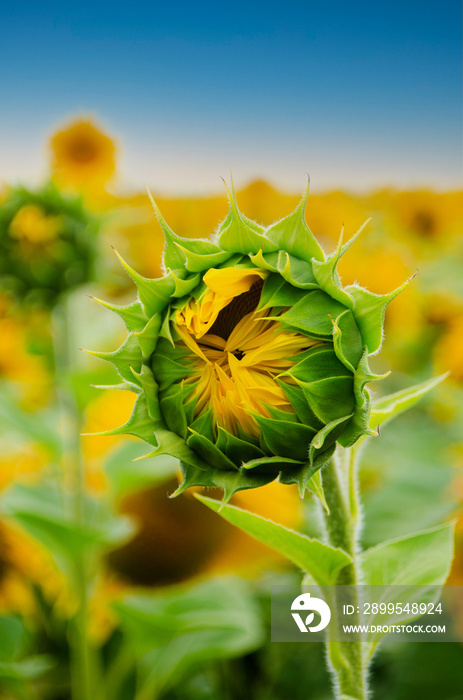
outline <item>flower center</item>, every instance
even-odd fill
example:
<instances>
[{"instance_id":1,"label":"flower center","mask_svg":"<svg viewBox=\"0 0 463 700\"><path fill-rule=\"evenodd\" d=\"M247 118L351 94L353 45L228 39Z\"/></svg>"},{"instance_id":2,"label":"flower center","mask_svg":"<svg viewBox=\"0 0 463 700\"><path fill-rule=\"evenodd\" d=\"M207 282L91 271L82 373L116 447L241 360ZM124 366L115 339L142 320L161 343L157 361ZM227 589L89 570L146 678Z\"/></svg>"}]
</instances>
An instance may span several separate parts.
<instances>
[{"instance_id":1,"label":"flower center","mask_svg":"<svg viewBox=\"0 0 463 700\"><path fill-rule=\"evenodd\" d=\"M284 330L279 321L267 318L274 315L273 309L257 310L264 282L261 276L249 281L248 290L231 298L218 312L214 300L207 291L200 300L190 304L177 314L176 327L181 343L189 348L191 355L185 360L191 367L190 375L184 380L186 385L194 385L191 397L195 399L195 417L211 410L214 427L220 426L235 436L243 435L259 438L260 428L255 416L271 417L279 412L295 413L281 383L289 383L291 378L280 376L296 362L296 355L319 342L299 333ZM222 297L215 300L219 306L224 302Z\"/></svg>"}]
</instances>

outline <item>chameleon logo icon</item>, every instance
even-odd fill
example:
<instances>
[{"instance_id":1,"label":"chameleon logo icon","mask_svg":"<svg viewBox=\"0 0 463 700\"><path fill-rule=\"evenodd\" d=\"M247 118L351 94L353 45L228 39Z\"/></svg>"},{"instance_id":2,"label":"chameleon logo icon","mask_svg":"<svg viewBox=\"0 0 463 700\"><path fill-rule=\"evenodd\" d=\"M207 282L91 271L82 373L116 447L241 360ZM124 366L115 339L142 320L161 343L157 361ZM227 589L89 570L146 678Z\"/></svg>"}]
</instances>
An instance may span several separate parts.
<instances>
[{"instance_id":1,"label":"chameleon logo icon","mask_svg":"<svg viewBox=\"0 0 463 700\"><path fill-rule=\"evenodd\" d=\"M326 628L331 618L331 612L329 607L326 602L319 598L311 596L310 593L304 593L294 599L291 606L292 615L300 631L305 633L309 631L312 632L317 632ZM316 625L312 625L314 618L314 612L318 613L320 617L320 622ZM304 621L300 614L295 611L311 611L306 617Z\"/></svg>"}]
</instances>

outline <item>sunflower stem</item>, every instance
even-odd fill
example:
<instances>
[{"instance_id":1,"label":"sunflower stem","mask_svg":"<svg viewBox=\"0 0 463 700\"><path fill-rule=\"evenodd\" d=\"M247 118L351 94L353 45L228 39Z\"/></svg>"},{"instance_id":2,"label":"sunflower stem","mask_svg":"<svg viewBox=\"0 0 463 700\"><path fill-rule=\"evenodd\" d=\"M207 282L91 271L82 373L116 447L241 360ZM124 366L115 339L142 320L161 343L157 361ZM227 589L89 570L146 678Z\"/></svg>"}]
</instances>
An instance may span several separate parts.
<instances>
[{"instance_id":1,"label":"sunflower stem","mask_svg":"<svg viewBox=\"0 0 463 700\"><path fill-rule=\"evenodd\" d=\"M65 505L71 513L78 528L83 525L85 516L85 487L80 435L82 423L82 417L71 379L73 348L71 318L69 309L70 299L66 296L55 308L53 314L53 333L55 368L55 382L60 409L62 441L63 495ZM88 632L88 562L85 554L75 551L74 564L71 573L72 583L78 603L78 608L72 623L70 638L71 656L71 684L73 700L94 700L92 673L92 663Z\"/></svg>"},{"instance_id":2,"label":"sunflower stem","mask_svg":"<svg viewBox=\"0 0 463 700\"><path fill-rule=\"evenodd\" d=\"M338 448L336 456L322 471L323 488L330 515L324 514L327 538L331 545L342 549L351 557L352 563L341 570L337 581L338 585L348 586L355 610L359 603L358 584L362 582L359 560L360 511L359 502L357 457L355 448L346 449ZM365 700L369 697L367 678L367 662L364 646L361 641L349 642L331 641L327 640L327 653L329 665L333 676L336 700ZM352 623L357 625L358 621L353 619ZM333 619L334 625L338 620Z\"/></svg>"}]
</instances>

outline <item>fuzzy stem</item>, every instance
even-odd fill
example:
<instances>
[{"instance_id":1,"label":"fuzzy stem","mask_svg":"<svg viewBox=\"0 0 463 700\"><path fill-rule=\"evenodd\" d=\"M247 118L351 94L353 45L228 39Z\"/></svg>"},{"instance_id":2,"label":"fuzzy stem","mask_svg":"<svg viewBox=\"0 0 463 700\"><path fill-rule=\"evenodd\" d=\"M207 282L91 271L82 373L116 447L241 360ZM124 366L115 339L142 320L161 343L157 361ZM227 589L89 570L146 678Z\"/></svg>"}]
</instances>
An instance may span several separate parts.
<instances>
[{"instance_id":1,"label":"fuzzy stem","mask_svg":"<svg viewBox=\"0 0 463 700\"><path fill-rule=\"evenodd\" d=\"M61 416L63 453L62 460L64 483L64 500L78 527L82 525L85 517L84 508L84 471L80 438L82 418L71 380L72 360L72 333L69 309L69 299L65 297L53 312L53 332L55 363L55 380ZM92 692L92 657L88 636L88 562L86 556L75 553L71 575L73 587L78 600L78 609L72 624L70 637L71 657L71 683L73 700L93 700L95 696Z\"/></svg>"},{"instance_id":2,"label":"fuzzy stem","mask_svg":"<svg viewBox=\"0 0 463 700\"><path fill-rule=\"evenodd\" d=\"M330 513L324 517L328 541L333 546L343 549L352 558L352 563L341 570L337 581L337 585L352 586L349 590L355 609L359 603L357 586L361 581L361 576L358 553L358 542L360 526L360 513L358 495L356 455L354 449L342 449L338 452L337 459L333 459L323 470L322 475L324 494ZM348 642L328 641L327 645L328 657L335 680L336 700L364 700L368 698L366 661L362 641ZM356 620L351 621L356 625Z\"/></svg>"}]
</instances>

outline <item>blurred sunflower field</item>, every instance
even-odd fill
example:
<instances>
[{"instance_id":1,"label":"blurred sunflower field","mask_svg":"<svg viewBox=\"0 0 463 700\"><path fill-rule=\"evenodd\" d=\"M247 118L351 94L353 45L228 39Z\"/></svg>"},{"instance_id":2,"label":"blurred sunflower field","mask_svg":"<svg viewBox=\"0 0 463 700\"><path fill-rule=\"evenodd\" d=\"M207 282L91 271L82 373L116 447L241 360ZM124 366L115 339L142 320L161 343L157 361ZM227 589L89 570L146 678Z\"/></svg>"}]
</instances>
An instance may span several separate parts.
<instances>
[{"instance_id":1,"label":"blurred sunflower field","mask_svg":"<svg viewBox=\"0 0 463 700\"><path fill-rule=\"evenodd\" d=\"M160 276L164 237L145 192L123 193L117 186L118 150L112 138L90 119L78 119L56 132L49 141L49 178L39 186L1 184L0 196L0 697L10 700L236 700L329 699L330 685L319 646L269 642L269 583L298 581L298 572L276 554L225 522L187 493L171 500L180 478L177 460L168 456L142 458L147 448L133 436L95 435L125 423L133 407L134 395L120 389L115 371L92 354L94 347L109 351L121 344L125 334L122 322L104 308L129 304L134 298L133 284L115 257L112 246L144 277ZM394 371L378 392L388 393L447 371L450 377L399 422L387 426L365 449L361 478L364 500L364 545L370 545L457 518L457 543L449 582L463 585L463 192L379 190L363 196L340 191L309 195L307 222L327 250L334 250L342 225L349 237L371 216L369 228L340 264L343 283L358 283L381 295L417 273L409 287L388 307L383 352L375 361L375 372ZM375 658L372 684L377 700L460 699L463 646L456 644L391 644ZM300 500L296 487L275 483L233 496L234 504L311 535L318 528L313 499ZM206 238L229 211L226 195L196 198L154 197L166 220L179 236ZM266 226L293 210L300 200L259 179L237 193L241 211Z\"/></svg>"}]
</instances>

